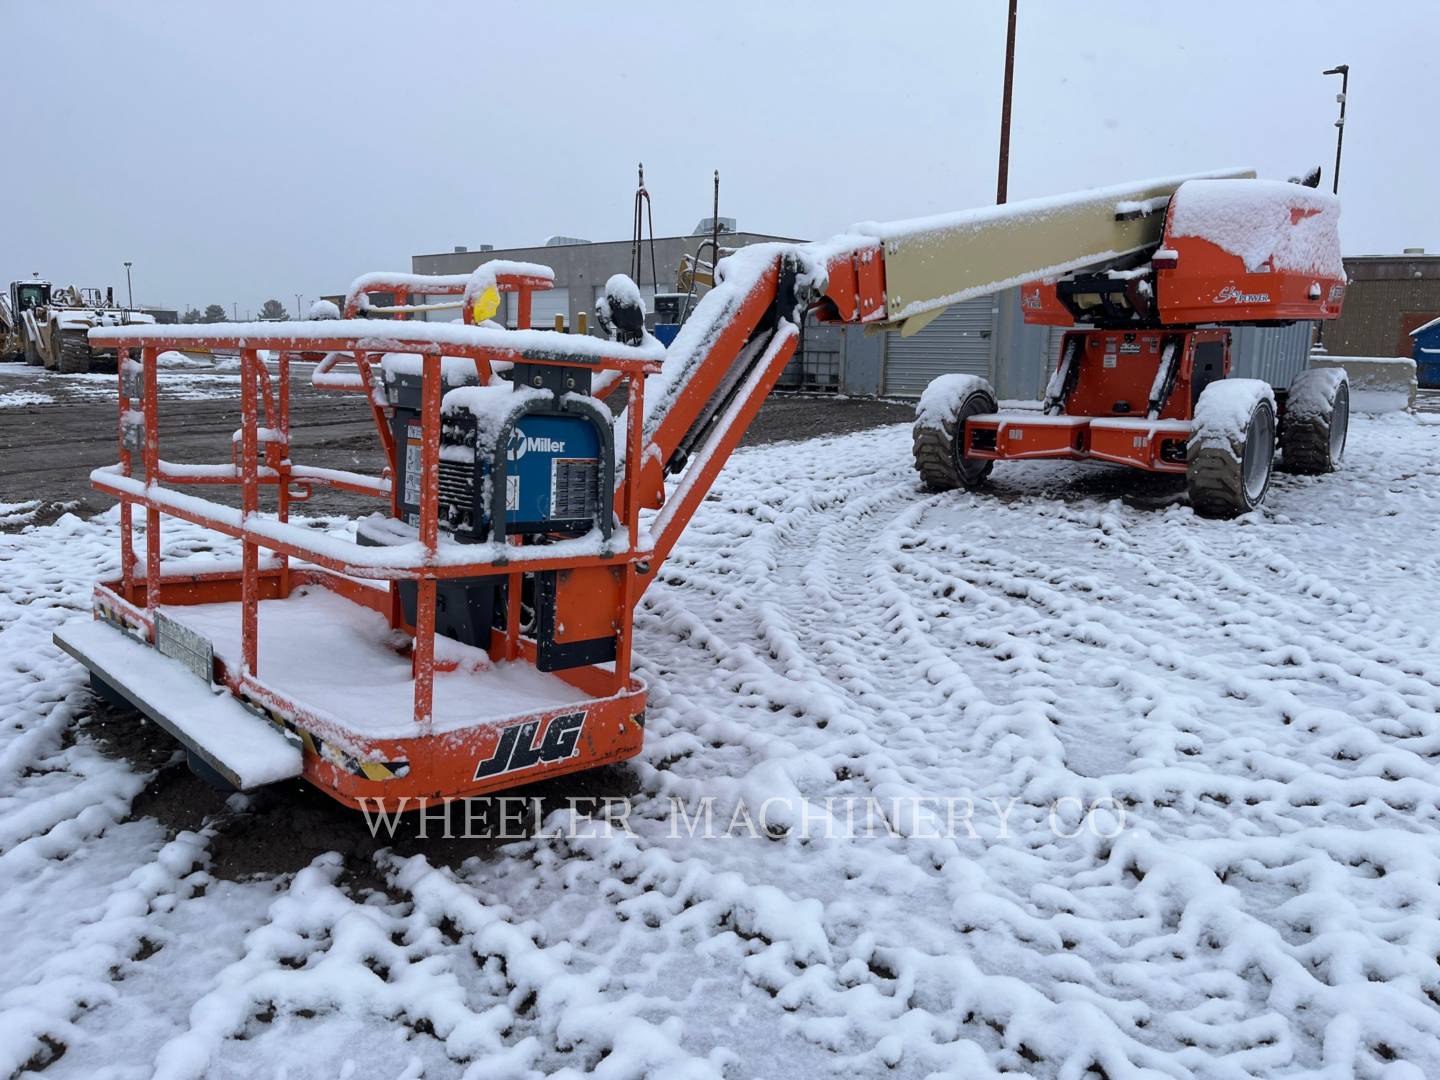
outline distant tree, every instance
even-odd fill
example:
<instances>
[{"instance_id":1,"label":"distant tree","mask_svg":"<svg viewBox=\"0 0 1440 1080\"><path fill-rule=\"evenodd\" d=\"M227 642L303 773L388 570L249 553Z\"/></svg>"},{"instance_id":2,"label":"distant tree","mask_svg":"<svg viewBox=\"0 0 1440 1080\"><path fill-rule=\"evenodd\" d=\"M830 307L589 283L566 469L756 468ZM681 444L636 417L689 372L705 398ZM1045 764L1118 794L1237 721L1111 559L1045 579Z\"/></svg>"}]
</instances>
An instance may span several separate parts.
<instances>
[{"instance_id":1,"label":"distant tree","mask_svg":"<svg viewBox=\"0 0 1440 1080\"><path fill-rule=\"evenodd\" d=\"M180 321L185 324L193 324L200 323L203 318L202 313L198 309L191 307L185 311Z\"/></svg>"},{"instance_id":2,"label":"distant tree","mask_svg":"<svg viewBox=\"0 0 1440 1080\"><path fill-rule=\"evenodd\" d=\"M282 303L275 299L267 299L261 307L259 314L260 320L281 320L288 319L288 312Z\"/></svg>"},{"instance_id":3,"label":"distant tree","mask_svg":"<svg viewBox=\"0 0 1440 1080\"><path fill-rule=\"evenodd\" d=\"M227 316L224 308L218 304L210 304L206 308L200 321L204 323L216 323L225 321Z\"/></svg>"}]
</instances>

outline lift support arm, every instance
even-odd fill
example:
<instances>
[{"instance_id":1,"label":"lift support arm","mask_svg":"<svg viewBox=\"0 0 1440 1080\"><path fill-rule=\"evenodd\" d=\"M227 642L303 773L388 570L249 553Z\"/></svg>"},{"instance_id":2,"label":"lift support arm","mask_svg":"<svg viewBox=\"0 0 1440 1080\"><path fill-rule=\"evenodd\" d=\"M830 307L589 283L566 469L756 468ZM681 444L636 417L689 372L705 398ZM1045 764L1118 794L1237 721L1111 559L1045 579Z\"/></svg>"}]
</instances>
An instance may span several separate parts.
<instances>
[{"instance_id":1,"label":"lift support arm","mask_svg":"<svg viewBox=\"0 0 1440 1080\"><path fill-rule=\"evenodd\" d=\"M800 317L808 310L824 321L863 324L913 334L955 303L1041 277L1083 269L1101 269L1135 259L1160 245L1168 197L1186 180L1254 177L1251 170L1234 169L1129 184L1070 195L891 223L866 223L823 244L755 244L720 263L718 285L702 299L668 350L661 373L647 385L641 486L643 505L661 510L652 525L656 556L644 581L650 581L795 351ZM666 498L666 473L681 475L674 493Z\"/></svg>"}]
</instances>

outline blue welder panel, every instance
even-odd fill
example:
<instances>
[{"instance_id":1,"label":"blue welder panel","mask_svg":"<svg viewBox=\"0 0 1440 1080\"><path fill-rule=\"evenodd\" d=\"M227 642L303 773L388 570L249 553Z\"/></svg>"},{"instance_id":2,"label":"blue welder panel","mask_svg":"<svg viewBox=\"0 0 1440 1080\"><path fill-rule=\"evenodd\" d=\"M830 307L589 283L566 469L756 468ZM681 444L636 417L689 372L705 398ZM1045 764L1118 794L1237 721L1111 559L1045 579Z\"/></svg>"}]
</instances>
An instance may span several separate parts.
<instances>
[{"instance_id":1,"label":"blue welder panel","mask_svg":"<svg viewBox=\"0 0 1440 1080\"><path fill-rule=\"evenodd\" d=\"M600 437L589 421L578 417L533 415L524 417L517 423L507 450L507 515L513 523L540 523L557 520L573 520L593 513L593 489L597 481L600 455ZM577 491L589 495L588 499L577 498Z\"/></svg>"}]
</instances>

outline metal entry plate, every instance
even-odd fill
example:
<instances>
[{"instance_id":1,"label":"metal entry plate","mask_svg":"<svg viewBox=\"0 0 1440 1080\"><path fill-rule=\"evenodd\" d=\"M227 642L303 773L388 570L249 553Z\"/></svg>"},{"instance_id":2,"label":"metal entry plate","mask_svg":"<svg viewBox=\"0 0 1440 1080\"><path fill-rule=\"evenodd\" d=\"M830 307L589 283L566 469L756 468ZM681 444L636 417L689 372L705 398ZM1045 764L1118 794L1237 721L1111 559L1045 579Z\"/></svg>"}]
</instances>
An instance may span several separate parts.
<instances>
[{"instance_id":1,"label":"metal entry plate","mask_svg":"<svg viewBox=\"0 0 1440 1080\"><path fill-rule=\"evenodd\" d=\"M169 617L160 609L155 614L156 648L160 654L177 660L207 685L213 684L214 662L214 651L212 643L197 632Z\"/></svg>"}]
</instances>

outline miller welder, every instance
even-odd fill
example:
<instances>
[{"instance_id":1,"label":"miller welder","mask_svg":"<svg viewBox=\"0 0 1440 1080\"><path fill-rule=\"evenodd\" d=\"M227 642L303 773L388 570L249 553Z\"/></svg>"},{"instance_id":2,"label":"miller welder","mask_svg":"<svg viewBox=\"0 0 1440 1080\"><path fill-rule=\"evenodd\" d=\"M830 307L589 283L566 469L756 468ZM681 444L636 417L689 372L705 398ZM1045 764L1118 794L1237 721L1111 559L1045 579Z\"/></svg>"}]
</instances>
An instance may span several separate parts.
<instances>
[{"instance_id":1,"label":"miller welder","mask_svg":"<svg viewBox=\"0 0 1440 1080\"><path fill-rule=\"evenodd\" d=\"M508 382L480 387L471 363L442 366L445 389L441 413L438 526L454 542L476 545L522 534L530 545L597 533L604 544L613 532L614 457L612 415L605 405L590 396L592 373L584 368L517 362ZM597 586L605 590L619 579L606 566L599 581L574 581L575 576L596 570L525 572L522 577L522 631L536 640L538 669L551 670L614 660L616 643L614 627L562 611L562 592L581 590L593 597ZM396 449L395 486L401 522L369 518L358 529L359 543L372 544L412 543L420 520L422 427L420 407L422 384L418 356L387 356L381 366ZM436 633L482 649L489 647L492 630L503 629L508 574L439 581L436 598ZM417 590L415 582L396 582L406 621L414 625Z\"/></svg>"}]
</instances>

